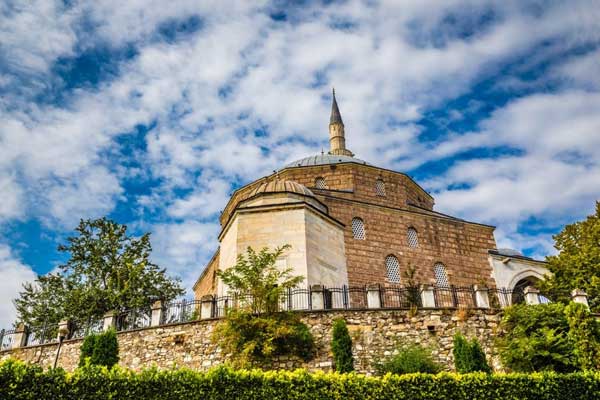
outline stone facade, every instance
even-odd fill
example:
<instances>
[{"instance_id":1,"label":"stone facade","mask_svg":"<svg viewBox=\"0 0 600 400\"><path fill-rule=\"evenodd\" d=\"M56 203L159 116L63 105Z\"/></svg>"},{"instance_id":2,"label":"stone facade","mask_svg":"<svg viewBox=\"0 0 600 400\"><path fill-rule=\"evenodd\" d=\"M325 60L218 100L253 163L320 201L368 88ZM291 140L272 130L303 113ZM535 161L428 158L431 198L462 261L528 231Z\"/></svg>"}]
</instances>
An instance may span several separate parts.
<instances>
[{"instance_id":1,"label":"stone facade","mask_svg":"<svg viewBox=\"0 0 600 400\"><path fill-rule=\"evenodd\" d=\"M512 250L501 249L494 251L490 251L489 258L490 265L492 266L494 276L497 286L513 290L517 287L522 287L533 284L537 281L543 279L549 272L546 266L546 262L535 260L524 256Z\"/></svg>"},{"instance_id":2,"label":"stone facade","mask_svg":"<svg viewBox=\"0 0 600 400\"><path fill-rule=\"evenodd\" d=\"M433 198L405 174L356 163L339 163L341 164L285 168L277 173L250 184L236 191L221 216L221 222L225 228L230 224L236 209L257 187L272 179L280 179L294 181L306 186L314 193L317 199L327 206L329 215L343 224L345 254L349 286L357 286L386 282L385 257L393 255L399 259L401 274L403 278L410 266L416 269L416 279L421 283L435 283L434 264L441 262L446 267L450 284L458 286L485 284L490 287L496 287L488 257L488 250L496 247L493 231L494 227L453 218L433 211ZM359 217L365 222L366 240L357 240L353 238L351 223L353 217ZM415 249L407 244L407 230L412 227L418 232L418 245ZM322 178L326 184L326 189L315 188L315 178ZM378 180L383 182L385 195L378 194L375 188ZM227 265L233 260L222 260L220 265ZM211 279L211 275L204 275L203 279ZM211 292L197 293L203 295Z\"/></svg>"},{"instance_id":3,"label":"stone facade","mask_svg":"<svg viewBox=\"0 0 600 400\"><path fill-rule=\"evenodd\" d=\"M344 244L344 226L328 215L326 206L315 199L313 193L302 194L283 192L263 192L244 201L238 206L219 237L221 243L219 259L219 269L224 270L232 266L239 255L245 253L248 247L258 250L267 247L272 249L286 244L292 246L285 251L277 262L281 268L292 268L292 275L305 277L303 285L320 284L330 286L348 285ZM227 294L227 290L222 283L218 281L216 294L220 296ZM283 188L286 181L278 180L279 186Z\"/></svg>"},{"instance_id":4,"label":"stone facade","mask_svg":"<svg viewBox=\"0 0 600 400\"><path fill-rule=\"evenodd\" d=\"M330 123L330 152L297 160L268 176L259 179L235 191L220 216L220 221L223 232L229 230L240 209L263 188L285 181L304 188L303 193L310 192L319 204L326 207L328 216L341 223L348 281L349 286L362 286L372 284L399 284L405 284L407 271L414 268L417 283L460 286L483 285L490 287L504 287L506 267L502 270L487 252L496 248L493 226L466 221L434 211L434 199L408 175L372 165L353 156L352 152L346 148L345 129L334 95ZM196 286L203 290L196 290L196 299L203 295L216 293L208 291L216 284L202 281L213 279L214 274L202 274ZM353 218L360 218L364 223L366 238L355 239L352 230ZM230 267L235 260L223 257L223 248L232 246L221 234L221 252L219 268ZM394 260L398 260L399 272L391 281L387 274L386 258ZM265 214L257 219L257 236L271 218ZM408 240L409 231L416 234L418 245L411 245ZM324 252L318 258L332 265ZM341 280L333 285L342 286L345 282ZM273 247L281 241L275 241L268 246ZM446 271L440 275L439 269Z\"/></svg>"},{"instance_id":5,"label":"stone facade","mask_svg":"<svg viewBox=\"0 0 600 400\"><path fill-rule=\"evenodd\" d=\"M303 368L328 371L332 369L332 356L330 348L333 321L338 318L345 318L353 340L353 351L356 370L362 373L373 374L373 364L393 355L400 343L419 343L431 347L434 358L449 370L453 370L452 339L455 332L461 332L469 338L476 337L480 342L494 368L500 369L492 344L501 316L498 311L486 310L424 310L417 311L403 310L380 310L334 311L302 313L302 320L308 324L315 338L317 349L316 356L309 363L289 357L281 357L264 368L285 369ZM160 368L186 367L198 370L204 370L222 363L229 357L210 341L217 320L203 320L188 323L168 325L118 333L121 366L137 370L155 365ZM14 358L48 367L53 363L57 347L55 343L0 352L0 359ZM64 341L57 364L69 371L76 368L82 339Z\"/></svg>"}]
</instances>

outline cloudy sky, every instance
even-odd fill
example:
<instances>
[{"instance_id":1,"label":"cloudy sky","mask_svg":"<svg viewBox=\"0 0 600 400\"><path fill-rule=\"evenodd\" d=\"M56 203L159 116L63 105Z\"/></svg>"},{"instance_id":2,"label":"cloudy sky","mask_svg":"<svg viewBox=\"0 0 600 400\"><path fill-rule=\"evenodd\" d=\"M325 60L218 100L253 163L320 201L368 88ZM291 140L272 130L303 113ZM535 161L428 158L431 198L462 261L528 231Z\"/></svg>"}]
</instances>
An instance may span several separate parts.
<instances>
[{"instance_id":1,"label":"cloudy sky","mask_svg":"<svg viewBox=\"0 0 600 400\"><path fill-rule=\"evenodd\" d=\"M564 225L590 214L600 191L600 1L446 0L292 2L104 0L94 1L4 0L0 8L0 324L7 325L14 315L11 302L22 282L49 271L65 260L55 249L72 231L79 219L106 216L128 225L134 234L151 231L155 260L190 287L217 245L218 216L232 190L289 162L327 147L331 87L335 85L346 128L348 147L364 160L410 174L436 197L436 210L496 226L498 246L515 248L537 258L553 252L551 236Z\"/></svg>"}]
</instances>

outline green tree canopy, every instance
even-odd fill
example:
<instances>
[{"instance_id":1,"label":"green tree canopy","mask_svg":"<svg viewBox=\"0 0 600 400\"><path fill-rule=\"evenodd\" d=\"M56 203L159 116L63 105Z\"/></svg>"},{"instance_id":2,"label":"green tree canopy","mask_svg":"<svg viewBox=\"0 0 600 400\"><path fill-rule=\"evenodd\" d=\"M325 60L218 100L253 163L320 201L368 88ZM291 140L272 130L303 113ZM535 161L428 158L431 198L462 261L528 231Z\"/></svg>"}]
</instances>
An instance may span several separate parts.
<instances>
[{"instance_id":1,"label":"green tree canopy","mask_svg":"<svg viewBox=\"0 0 600 400\"><path fill-rule=\"evenodd\" d=\"M253 314L269 313L277 311L280 298L285 291L296 286L304 280L302 276L292 276L292 268L279 268L275 265L277 260L291 245L274 248L274 252L265 247L257 253L254 249L248 246L246 254L240 254L235 265L227 269L218 271L217 274L229 290L229 294L245 300L242 305L246 305Z\"/></svg>"},{"instance_id":2,"label":"green tree canopy","mask_svg":"<svg viewBox=\"0 0 600 400\"><path fill-rule=\"evenodd\" d=\"M555 248L559 251L558 255L547 257L548 267L552 274L547 280L539 283L541 289L554 301L569 302L571 291L576 288L586 291L590 305L591 311L600 311L600 202L597 202L595 213L584 220L568 225L558 234L554 236Z\"/></svg>"},{"instance_id":3,"label":"green tree canopy","mask_svg":"<svg viewBox=\"0 0 600 400\"><path fill-rule=\"evenodd\" d=\"M149 308L155 300L169 301L184 293L180 282L167 276L166 271L149 260L151 250L150 237L148 233L136 238L128 235L126 226L104 218L93 220L81 220L76 230L77 235L67 239L67 244L59 246L58 251L70 254L69 260L58 268L58 272L40 276L32 283L26 283L15 302L19 320L25 323L35 332L41 332L44 326L51 328L47 335L54 335L53 330L61 319L68 319L78 326L82 326L101 317L107 312L112 310L121 311L132 308Z\"/></svg>"}]
</instances>

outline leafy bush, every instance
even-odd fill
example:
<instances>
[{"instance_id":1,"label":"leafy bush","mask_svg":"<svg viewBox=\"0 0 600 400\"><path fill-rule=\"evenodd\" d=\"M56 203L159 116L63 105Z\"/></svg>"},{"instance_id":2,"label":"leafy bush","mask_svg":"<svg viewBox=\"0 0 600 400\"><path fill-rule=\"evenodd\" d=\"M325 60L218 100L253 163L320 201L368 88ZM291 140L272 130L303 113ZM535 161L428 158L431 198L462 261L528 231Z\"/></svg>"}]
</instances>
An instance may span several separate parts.
<instances>
[{"instance_id":1,"label":"leafy bush","mask_svg":"<svg viewBox=\"0 0 600 400\"><path fill-rule=\"evenodd\" d=\"M239 400L262 399L274 400L293 399L297 400L330 399L409 399L414 400L437 399L469 400L474 399L497 400L515 399L526 400L595 400L600 390L600 372L565 374L545 373L523 374L460 374L442 373L437 375L417 374L397 376L389 374L382 377L371 377L355 374L346 375L317 373L311 374L299 369L293 372L281 371L233 370L222 367L203 373L184 369L159 371L152 369L136 373L115 367L111 369L94 366L87 366L69 374L60 369L43 371L40 367L10 361L0 364L0 398L15 400L45 399L86 400L114 399L125 400L195 400Z\"/></svg>"},{"instance_id":2,"label":"leafy bush","mask_svg":"<svg viewBox=\"0 0 600 400\"><path fill-rule=\"evenodd\" d=\"M97 336L96 334L90 334L86 336L80 348L79 367L85 366L86 360L91 359L93 354L96 342Z\"/></svg>"},{"instance_id":3,"label":"leafy bush","mask_svg":"<svg viewBox=\"0 0 600 400\"><path fill-rule=\"evenodd\" d=\"M225 352L231 354L235 365L242 366L264 362L274 356L283 355L294 355L306 360L311 359L314 349L314 340L308 327L300 320L298 315L293 313L278 313L258 316L240 311L232 310L224 321L217 325L212 339L219 344Z\"/></svg>"},{"instance_id":4,"label":"leafy bush","mask_svg":"<svg viewBox=\"0 0 600 400\"><path fill-rule=\"evenodd\" d=\"M257 252L248 246L246 254L240 254L235 265L217 273L222 282L227 286L232 297L239 300L237 307L229 310L224 321L218 325L213 336L213 341L233 356L234 366L258 365L274 356L283 355L294 355L307 360L311 358L314 350L314 340L308 327L301 322L297 314L289 313L277 313L284 292L296 286L302 281L303 277L291 275L293 268L278 269L276 262L290 246L286 245L270 251L266 247Z\"/></svg>"},{"instance_id":5,"label":"leafy bush","mask_svg":"<svg viewBox=\"0 0 600 400\"><path fill-rule=\"evenodd\" d=\"M596 319L590 313L587 307L581 304L575 303L570 303L565 309L565 313L569 326L568 336L572 342L574 347L574 354L580 368L584 370L595 369L600 369L600 328Z\"/></svg>"},{"instance_id":6,"label":"leafy bush","mask_svg":"<svg viewBox=\"0 0 600 400\"><path fill-rule=\"evenodd\" d=\"M79 368L89 363L89 364L109 367L109 368L118 363L119 359L118 354L118 343L115 329L111 329L100 334L92 334L87 336L84 340L80 348Z\"/></svg>"},{"instance_id":7,"label":"leafy bush","mask_svg":"<svg viewBox=\"0 0 600 400\"><path fill-rule=\"evenodd\" d=\"M114 329L110 329L96 336L94 345L94 349L90 360L91 364L96 365L110 367L118 363L119 359L118 352L119 352L116 332Z\"/></svg>"},{"instance_id":8,"label":"leafy bush","mask_svg":"<svg viewBox=\"0 0 600 400\"><path fill-rule=\"evenodd\" d=\"M519 304L506 308L501 325L502 334L497 338L496 343L500 356L505 367L518 372L546 371L569 372L578 369L572 341L568 338L569 326L564 311L564 305L559 303L530 306Z\"/></svg>"},{"instance_id":9,"label":"leafy bush","mask_svg":"<svg viewBox=\"0 0 600 400\"><path fill-rule=\"evenodd\" d=\"M343 373L354 371L353 363L352 342L346 323L344 319L336 319L333 324L333 330L331 346L334 360L334 366L336 371Z\"/></svg>"},{"instance_id":10,"label":"leafy bush","mask_svg":"<svg viewBox=\"0 0 600 400\"><path fill-rule=\"evenodd\" d=\"M454 336L453 345L453 354L456 371L460 373L479 372L491 373L492 371L486 360L485 354L482 349L478 341L475 339L469 342L466 338L459 333Z\"/></svg>"},{"instance_id":11,"label":"leafy bush","mask_svg":"<svg viewBox=\"0 0 600 400\"><path fill-rule=\"evenodd\" d=\"M381 363L376 364L375 366L377 373L381 375L387 373L397 374L424 373L429 373L433 374L437 373L442 369L440 365L435 362L432 358L430 350L419 345L415 344L411 344L403 346L399 349L399 353Z\"/></svg>"}]
</instances>

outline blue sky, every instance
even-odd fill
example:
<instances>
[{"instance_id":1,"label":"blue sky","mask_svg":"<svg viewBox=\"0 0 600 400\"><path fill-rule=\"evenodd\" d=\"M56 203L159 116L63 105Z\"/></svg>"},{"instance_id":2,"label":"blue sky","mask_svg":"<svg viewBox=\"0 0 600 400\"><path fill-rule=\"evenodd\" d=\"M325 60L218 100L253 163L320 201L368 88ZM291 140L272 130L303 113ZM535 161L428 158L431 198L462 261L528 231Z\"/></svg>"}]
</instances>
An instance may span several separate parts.
<instances>
[{"instance_id":1,"label":"blue sky","mask_svg":"<svg viewBox=\"0 0 600 400\"><path fill-rule=\"evenodd\" d=\"M190 287L217 246L218 216L232 190L292 161L327 148L330 90L335 85L346 128L348 146L357 156L377 165L409 173L436 198L436 210L496 226L498 247L511 247L538 258L553 252L551 236L565 225L591 213L600 191L600 1L366 1L286 2L171 1L167 7L163 1L6 1L0 6L0 273L0 323L7 324L15 316L10 302L23 282L54 269L63 260L55 248L72 232L79 219L107 216L128 225L134 234L151 231L155 260Z\"/></svg>"}]
</instances>

